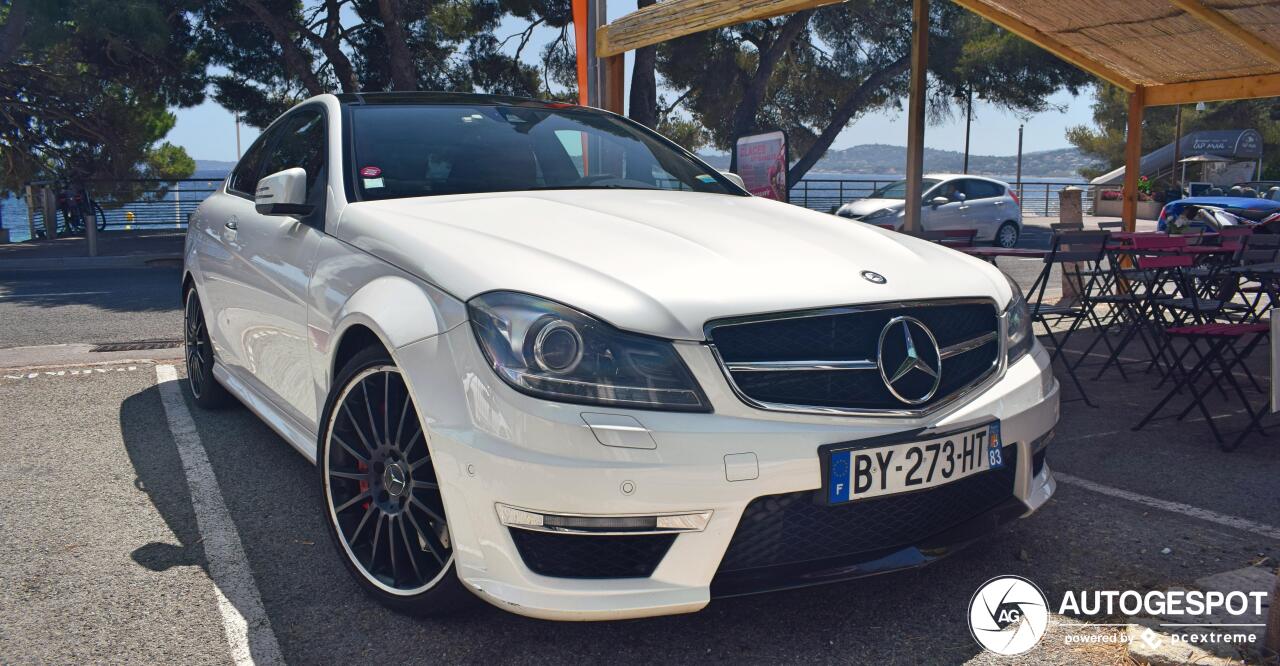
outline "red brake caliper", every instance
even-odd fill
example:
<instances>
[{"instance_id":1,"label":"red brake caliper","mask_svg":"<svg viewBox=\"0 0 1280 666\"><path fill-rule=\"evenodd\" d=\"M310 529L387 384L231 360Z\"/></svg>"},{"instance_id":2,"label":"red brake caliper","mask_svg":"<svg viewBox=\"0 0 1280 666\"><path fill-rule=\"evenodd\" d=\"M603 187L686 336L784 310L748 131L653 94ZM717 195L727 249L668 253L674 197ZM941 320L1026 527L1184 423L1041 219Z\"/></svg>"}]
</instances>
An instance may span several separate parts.
<instances>
[{"instance_id":1,"label":"red brake caliper","mask_svg":"<svg viewBox=\"0 0 1280 666\"><path fill-rule=\"evenodd\" d=\"M358 483L360 492L363 493L368 491L370 486L367 480L360 480ZM357 461L357 469L361 472L368 472L368 466L362 462ZM366 499L361 505L363 509L368 510L371 500Z\"/></svg>"}]
</instances>

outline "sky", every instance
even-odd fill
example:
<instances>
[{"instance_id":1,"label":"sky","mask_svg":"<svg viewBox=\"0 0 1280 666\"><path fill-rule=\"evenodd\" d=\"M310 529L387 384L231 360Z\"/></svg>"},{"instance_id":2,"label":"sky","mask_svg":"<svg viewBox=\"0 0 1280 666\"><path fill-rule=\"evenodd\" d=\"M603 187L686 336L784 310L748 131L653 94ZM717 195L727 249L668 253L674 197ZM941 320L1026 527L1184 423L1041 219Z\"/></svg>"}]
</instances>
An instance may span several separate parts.
<instances>
[{"instance_id":1,"label":"sky","mask_svg":"<svg viewBox=\"0 0 1280 666\"><path fill-rule=\"evenodd\" d=\"M178 121L166 140L184 147L194 159L232 161L238 160L235 117L210 99L196 107L173 110ZM1025 117L1024 153L1069 147L1065 134L1067 127L1091 124L1091 95L1087 89L1079 98L1061 92L1050 99L1053 106L1059 109ZM1018 125L1024 120L1013 113L975 100L971 139L971 153L978 155L1011 155L1016 153ZM833 148L839 149L870 143L905 145L907 132L904 112L883 112L870 114L849 125L833 143ZM955 118L926 128L925 143L927 147L946 150L964 150L965 118L959 113ZM635 0L616 0L609 5L609 16L613 19L635 10ZM518 32L524 27L523 22L509 19L497 31L499 39ZM240 149L247 149L257 135L256 130L243 125L240 129ZM549 31L536 35L524 53L536 55L549 36ZM631 67L629 53L626 69L629 75Z\"/></svg>"}]
</instances>

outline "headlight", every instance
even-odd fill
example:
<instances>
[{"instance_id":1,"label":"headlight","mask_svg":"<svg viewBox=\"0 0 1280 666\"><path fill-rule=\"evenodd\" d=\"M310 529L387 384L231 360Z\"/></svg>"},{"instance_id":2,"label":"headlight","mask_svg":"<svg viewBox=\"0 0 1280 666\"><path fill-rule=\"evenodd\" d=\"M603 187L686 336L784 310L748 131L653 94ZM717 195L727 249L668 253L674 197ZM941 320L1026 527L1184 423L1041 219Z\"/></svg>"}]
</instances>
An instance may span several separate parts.
<instances>
[{"instance_id":1,"label":"headlight","mask_svg":"<svg viewBox=\"0 0 1280 666\"><path fill-rule=\"evenodd\" d=\"M897 211L893 208L883 208L867 215L862 218L863 221L879 219L893 216Z\"/></svg>"},{"instance_id":2,"label":"headlight","mask_svg":"<svg viewBox=\"0 0 1280 666\"><path fill-rule=\"evenodd\" d=\"M541 398L567 402L634 408L710 412L709 404L670 342L622 331L560 303L522 293L492 292L473 298L468 304L472 327L484 355L501 379L518 391Z\"/></svg>"},{"instance_id":3,"label":"headlight","mask_svg":"<svg viewBox=\"0 0 1280 666\"><path fill-rule=\"evenodd\" d=\"M1005 321L1007 358L1007 364L1012 364L1030 351L1035 341L1035 337L1032 332L1032 317L1027 303L1018 284L1006 275L1013 295L1005 310L1003 317Z\"/></svg>"}]
</instances>

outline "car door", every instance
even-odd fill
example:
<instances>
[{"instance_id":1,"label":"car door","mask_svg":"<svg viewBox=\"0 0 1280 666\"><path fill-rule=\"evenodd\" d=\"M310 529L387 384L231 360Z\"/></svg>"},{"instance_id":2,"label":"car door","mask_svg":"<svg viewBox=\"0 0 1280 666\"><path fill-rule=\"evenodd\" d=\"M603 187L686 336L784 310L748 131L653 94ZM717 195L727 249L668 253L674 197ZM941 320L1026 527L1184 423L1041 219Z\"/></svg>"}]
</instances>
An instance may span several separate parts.
<instances>
[{"instance_id":1,"label":"car door","mask_svg":"<svg viewBox=\"0 0 1280 666\"><path fill-rule=\"evenodd\" d=\"M924 229L931 231L937 231L967 228L965 224L965 211L966 203L964 193L959 180L949 180L938 184L924 195L924 204L922 210L922 225ZM948 202L935 205L933 200L940 197L945 198Z\"/></svg>"},{"instance_id":2,"label":"car door","mask_svg":"<svg viewBox=\"0 0 1280 666\"><path fill-rule=\"evenodd\" d=\"M994 182L981 179L968 178L961 181L966 197L964 213L966 228L977 229L977 239L987 240L993 239L1001 223L1014 213L1005 210L1004 187Z\"/></svg>"},{"instance_id":3,"label":"car door","mask_svg":"<svg viewBox=\"0 0 1280 666\"><path fill-rule=\"evenodd\" d=\"M306 427L314 427L318 418L307 351L307 290L324 229L328 154L326 111L321 105L310 105L296 109L273 125L257 171L257 179L297 166L307 171L307 201L315 208L306 216L259 215L251 198L239 198L235 229L228 230L234 235L233 272L238 278L227 282L222 326L239 353L234 357L234 372Z\"/></svg>"},{"instance_id":4,"label":"car door","mask_svg":"<svg viewBox=\"0 0 1280 666\"><path fill-rule=\"evenodd\" d=\"M239 255L243 250L237 230L242 217L252 210L252 202L262 159L266 149L278 134L278 128L274 126L259 137L244 154L220 190L200 205L199 214L201 218L196 239L199 251L203 290L202 299L206 312L206 321L216 356L223 367L231 371L242 366L243 351L239 337L229 333L231 321L239 319L243 305L235 301L243 291L240 284L244 277Z\"/></svg>"}]
</instances>

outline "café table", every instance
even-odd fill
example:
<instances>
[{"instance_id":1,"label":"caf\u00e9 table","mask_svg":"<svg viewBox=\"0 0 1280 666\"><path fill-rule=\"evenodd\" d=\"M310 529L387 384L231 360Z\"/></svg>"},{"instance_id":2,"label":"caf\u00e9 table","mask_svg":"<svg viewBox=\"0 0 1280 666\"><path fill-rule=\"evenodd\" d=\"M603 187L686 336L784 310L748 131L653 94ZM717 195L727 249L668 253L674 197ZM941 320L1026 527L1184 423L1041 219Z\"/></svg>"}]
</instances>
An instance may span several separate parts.
<instances>
[{"instance_id":1,"label":"caf\u00e9 table","mask_svg":"<svg viewBox=\"0 0 1280 666\"><path fill-rule=\"evenodd\" d=\"M958 247L952 249L983 259L995 265L997 258L1002 257L1037 259L1042 259L1049 255L1049 250L1043 249L1019 248L1008 248L984 246L980 247Z\"/></svg>"}]
</instances>

